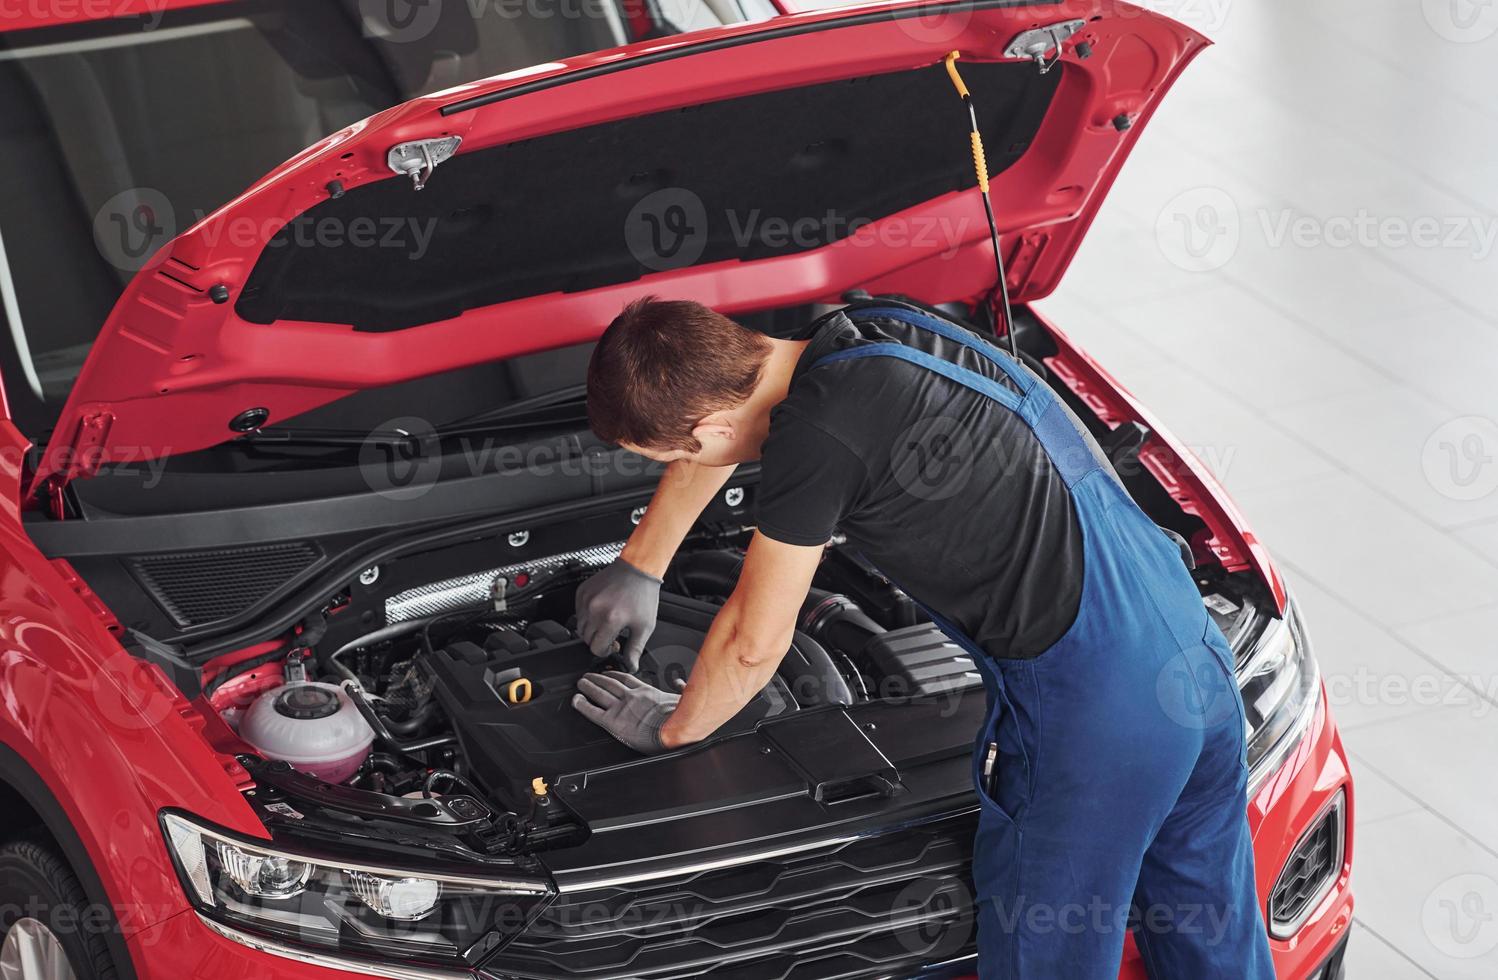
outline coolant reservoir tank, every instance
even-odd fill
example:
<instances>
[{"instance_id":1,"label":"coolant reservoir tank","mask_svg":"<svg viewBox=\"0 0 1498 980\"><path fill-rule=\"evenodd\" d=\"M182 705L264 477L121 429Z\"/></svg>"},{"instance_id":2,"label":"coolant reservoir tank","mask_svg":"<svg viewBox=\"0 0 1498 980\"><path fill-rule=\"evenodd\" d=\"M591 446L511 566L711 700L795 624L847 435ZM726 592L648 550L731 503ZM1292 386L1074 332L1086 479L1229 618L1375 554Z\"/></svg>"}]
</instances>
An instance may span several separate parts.
<instances>
[{"instance_id":1,"label":"coolant reservoir tank","mask_svg":"<svg viewBox=\"0 0 1498 980\"><path fill-rule=\"evenodd\" d=\"M284 761L300 771L328 782L340 783L353 776L368 755L375 735L346 692L335 685L315 682L304 682L285 685L265 692L251 705L240 724L239 735L267 758Z\"/></svg>"}]
</instances>

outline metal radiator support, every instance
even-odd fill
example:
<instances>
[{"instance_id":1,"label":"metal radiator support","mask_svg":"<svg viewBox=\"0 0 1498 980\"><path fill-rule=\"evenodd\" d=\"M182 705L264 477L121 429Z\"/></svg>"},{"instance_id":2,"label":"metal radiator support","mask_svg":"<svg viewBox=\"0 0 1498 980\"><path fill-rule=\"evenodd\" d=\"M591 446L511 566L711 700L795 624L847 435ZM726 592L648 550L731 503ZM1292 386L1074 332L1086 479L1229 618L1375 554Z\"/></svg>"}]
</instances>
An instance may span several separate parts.
<instances>
[{"instance_id":1,"label":"metal radiator support","mask_svg":"<svg viewBox=\"0 0 1498 980\"><path fill-rule=\"evenodd\" d=\"M579 562L588 567L601 567L615 560L621 552L625 542L621 541L515 563L489 570L468 574L406 590L387 599L385 603L386 624L393 624L485 602L494 596L494 584L499 578L510 579L522 571L531 574L571 562Z\"/></svg>"}]
</instances>

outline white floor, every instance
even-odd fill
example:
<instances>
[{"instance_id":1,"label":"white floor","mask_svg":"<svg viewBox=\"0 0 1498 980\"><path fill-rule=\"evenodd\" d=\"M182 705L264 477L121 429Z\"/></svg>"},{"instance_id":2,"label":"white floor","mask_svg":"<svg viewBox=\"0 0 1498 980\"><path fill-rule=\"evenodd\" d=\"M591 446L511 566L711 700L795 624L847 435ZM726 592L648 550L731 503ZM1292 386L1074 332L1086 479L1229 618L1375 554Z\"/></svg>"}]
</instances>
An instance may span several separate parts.
<instances>
[{"instance_id":1,"label":"white floor","mask_svg":"<svg viewBox=\"0 0 1498 980\"><path fill-rule=\"evenodd\" d=\"M1357 779L1356 926L1349 961L1349 978L1498 977L1498 435L1498 207L1498 5L1485 0L1156 0L1148 4L1201 27L1218 41L1188 71L1146 131L1060 290L1039 307L1097 356L1215 469L1289 577L1306 615Z\"/></svg>"}]
</instances>

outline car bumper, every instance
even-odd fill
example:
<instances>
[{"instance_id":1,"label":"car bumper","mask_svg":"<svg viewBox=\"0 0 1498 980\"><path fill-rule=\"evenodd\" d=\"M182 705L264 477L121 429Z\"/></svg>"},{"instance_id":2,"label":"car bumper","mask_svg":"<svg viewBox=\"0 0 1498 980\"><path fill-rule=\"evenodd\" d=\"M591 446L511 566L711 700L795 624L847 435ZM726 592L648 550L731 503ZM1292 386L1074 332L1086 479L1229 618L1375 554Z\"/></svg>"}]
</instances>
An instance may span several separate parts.
<instances>
[{"instance_id":1,"label":"car bumper","mask_svg":"<svg viewBox=\"0 0 1498 980\"><path fill-rule=\"evenodd\" d=\"M1353 899L1349 884L1352 855L1352 829L1355 804L1346 756L1324 696L1301 742L1255 792L1249 811L1257 862L1256 876L1259 894L1267 897L1300 839L1342 792L1346 800L1341 812L1345 822L1341 862L1330 889L1320 898L1292 936L1269 940L1278 976L1287 980L1333 980L1352 922ZM133 936L129 943L140 980L232 980L274 976L296 980L333 980L338 977L379 976L417 980L464 977L471 974L414 971L391 965L355 965L265 944L247 945L191 912L182 913ZM921 976L930 978L972 975L973 961L965 959L934 965ZM1120 980L1144 980L1146 972L1131 942L1127 945Z\"/></svg>"},{"instance_id":2,"label":"car bumper","mask_svg":"<svg viewBox=\"0 0 1498 980\"><path fill-rule=\"evenodd\" d=\"M1301 745L1258 791L1250 804L1250 818L1254 823L1255 852L1258 859L1257 877L1261 896L1269 894L1298 842L1343 794L1340 860L1331 888L1317 902L1294 934L1284 939L1270 938L1278 976L1285 978L1312 978L1344 945L1352 923L1353 897L1350 887L1356 802L1347 757L1323 692L1317 715Z\"/></svg>"},{"instance_id":3,"label":"car bumper","mask_svg":"<svg viewBox=\"0 0 1498 980\"><path fill-rule=\"evenodd\" d=\"M141 980L252 980L273 976L281 980L335 980L359 977L386 977L395 980L459 980L474 976L470 973L407 970L391 963L365 967L252 940L242 941L189 910L135 935L129 943L137 977Z\"/></svg>"},{"instance_id":4,"label":"car bumper","mask_svg":"<svg viewBox=\"0 0 1498 980\"><path fill-rule=\"evenodd\" d=\"M1277 976L1283 980L1333 980L1326 967L1338 968L1352 922L1353 897L1349 884L1353 847L1352 832L1355 803L1346 754L1323 692L1314 715L1302 739L1273 773L1263 780L1250 801L1249 817L1254 839L1257 889L1267 921L1267 899L1299 843L1343 793L1341 857L1327 892L1318 899L1298 927L1287 938L1269 938ZM1128 944L1120 980L1146 980L1146 971L1132 943Z\"/></svg>"}]
</instances>

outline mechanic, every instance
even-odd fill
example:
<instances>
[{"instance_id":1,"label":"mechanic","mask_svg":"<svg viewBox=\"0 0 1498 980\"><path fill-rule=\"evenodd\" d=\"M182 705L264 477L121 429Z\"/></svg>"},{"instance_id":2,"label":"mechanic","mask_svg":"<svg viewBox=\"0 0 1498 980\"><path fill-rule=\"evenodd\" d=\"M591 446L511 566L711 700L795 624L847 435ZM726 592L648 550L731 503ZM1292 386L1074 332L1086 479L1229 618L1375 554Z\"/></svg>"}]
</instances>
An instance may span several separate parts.
<instances>
[{"instance_id":1,"label":"mechanic","mask_svg":"<svg viewBox=\"0 0 1498 980\"><path fill-rule=\"evenodd\" d=\"M666 693L621 670L586 675L573 706L631 748L650 754L702 741L739 711L770 679L791 641L800 608L834 528L926 609L938 625L972 656L985 680L989 711L974 751L973 776L981 805L974 860L982 977L1115 979L1130 928L1153 978L1273 978L1273 969L1255 889L1246 794L1245 731L1230 647L1206 611L1179 549L1138 507L1079 420L1037 375L973 333L921 307L874 299L822 316L797 340L770 339L696 303L646 300L630 304L602 335L588 370L588 412L596 434L669 466L621 557L577 590L579 631L601 657L624 635L622 658L633 672L655 623L661 579L683 538L740 462L761 461L756 528L735 590L715 618L683 691ZM1233 698L1233 711L1182 711L1180 700L1199 706Z\"/></svg>"}]
</instances>

